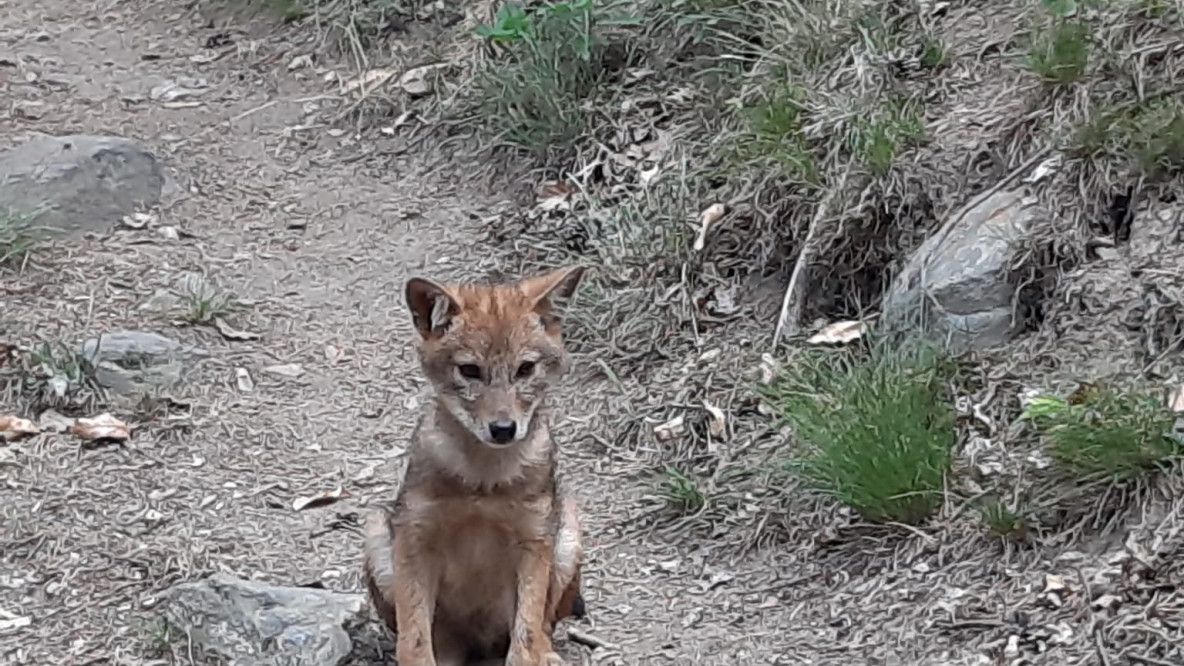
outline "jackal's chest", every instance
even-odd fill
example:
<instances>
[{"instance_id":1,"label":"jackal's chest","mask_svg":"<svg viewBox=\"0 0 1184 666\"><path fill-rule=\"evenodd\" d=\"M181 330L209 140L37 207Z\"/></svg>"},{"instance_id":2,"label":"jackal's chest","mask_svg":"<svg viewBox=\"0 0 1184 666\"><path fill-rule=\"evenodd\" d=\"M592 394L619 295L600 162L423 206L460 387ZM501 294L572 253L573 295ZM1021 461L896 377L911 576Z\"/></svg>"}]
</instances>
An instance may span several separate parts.
<instances>
[{"instance_id":1,"label":"jackal's chest","mask_svg":"<svg viewBox=\"0 0 1184 666\"><path fill-rule=\"evenodd\" d=\"M542 536L545 517L539 516L531 505L512 501L451 501L438 499L433 502L432 525L420 525L426 548L433 558L437 580L437 614L455 627L469 627L485 635L468 637L476 644L495 645L512 626L517 597L517 572L526 545Z\"/></svg>"}]
</instances>

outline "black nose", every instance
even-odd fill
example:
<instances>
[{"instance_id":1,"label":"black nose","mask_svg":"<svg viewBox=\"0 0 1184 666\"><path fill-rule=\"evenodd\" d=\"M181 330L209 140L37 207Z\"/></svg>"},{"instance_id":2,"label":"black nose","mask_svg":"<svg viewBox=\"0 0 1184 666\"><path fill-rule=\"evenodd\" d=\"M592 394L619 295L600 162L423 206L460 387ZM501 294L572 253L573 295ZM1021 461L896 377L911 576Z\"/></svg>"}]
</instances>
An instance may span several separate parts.
<instances>
[{"instance_id":1,"label":"black nose","mask_svg":"<svg viewBox=\"0 0 1184 666\"><path fill-rule=\"evenodd\" d=\"M496 421L489 424L490 435L494 442L504 444L513 440L516 433L516 424L514 421L507 420L503 421Z\"/></svg>"}]
</instances>

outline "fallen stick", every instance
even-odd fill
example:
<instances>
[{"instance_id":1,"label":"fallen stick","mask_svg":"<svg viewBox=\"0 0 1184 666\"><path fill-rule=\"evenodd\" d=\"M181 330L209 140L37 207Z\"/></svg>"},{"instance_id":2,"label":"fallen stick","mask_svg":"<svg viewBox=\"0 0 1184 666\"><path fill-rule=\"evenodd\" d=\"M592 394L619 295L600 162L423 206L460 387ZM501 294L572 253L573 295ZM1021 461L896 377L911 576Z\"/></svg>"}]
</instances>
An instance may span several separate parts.
<instances>
[{"instance_id":1,"label":"fallen stick","mask_svg":"<svg viewBox=\"0 0 1184 666\"><path fill-rule=\"evenodd\" d=\"M777 323L775 328L772 345L775 349L784 331L788 327L791 333L796 333L801 313L802 299L798 293L802 290L802 274L812 257L815 244L814 240L817 229L828 214L831 205L835 197L843 191L851 168L849 163L844 170L837 184L829 189L817 208L808 228L807 234L794 266L789 283L784 294Z\"/></svg>"},{"instance_id":2,"label":"fallen stick","mask_svg":"<svg viewBox=\"0 0 1184 666\"><path fill-rule=\"evenodd\" d=\"M590 648L594 650L599 648L609 650L617 650L617 646L599 637L575 628L568 628L567 633L568 639L574 642Z\"/></svg>"}]
</instances>

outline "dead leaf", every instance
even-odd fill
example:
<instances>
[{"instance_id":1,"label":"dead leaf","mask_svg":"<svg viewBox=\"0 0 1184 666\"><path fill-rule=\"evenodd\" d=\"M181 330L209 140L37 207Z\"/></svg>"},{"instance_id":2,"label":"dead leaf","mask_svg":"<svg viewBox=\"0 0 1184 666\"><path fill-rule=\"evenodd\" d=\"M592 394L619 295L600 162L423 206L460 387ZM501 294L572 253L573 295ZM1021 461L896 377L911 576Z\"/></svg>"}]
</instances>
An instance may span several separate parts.
<instances>
[{"instance_id":1,"label":"dead leaf","mask_svg":"<svg viewBox=\"0 0 1184 666\"><path fill-rule=\"evenodd\" d=\"M394 121L391 127L385 128L382 129L383 133L392 135L400 128L408 124L414 116L416 112L409 110L400 114Z\"/></svg>"},{"instance_id":2,"label":"dead leaf","mask_svg":"<svg viewBox=\"0 0 1184 666\"><path fill-rule=\"evenodd\" d=\"M0 632L6 633L29 626L32 621L30 616L19 616L7 611L0 609Z\"/></svg>"},{"instance_id":3,"label":"dead leaf","mask_svg":"<svg viewBox=\"0 0 1184 666\"><path fill-rule=\"evenodd\" d=\"M807 340L807 344L845 344L860 339L867 331L867 324L861 321L846 320L833 323L825 327L819 332Z\"/></svg>"},{"instance_id":4,"label":"dead leaf","mask_svg":"<svg viewBox=\"0 0 1184 666\"><path fill-rule=\"evenodd\" d=\"M400 77L399 84L402 89L411 96L420 96L430 94L433 89L433 79L431 75L448 67L452 63L437 63L414 68L406 72Z\"/></svg>"},{"instance_id":5,"label":"dead leaf","mask_svg":"<svg viewBox=\"0 0 1184 666\"><path fill-rule=\"evenodd\" d=\"M1045 593L1064 592L1068 591L1068 587L1063 577L1058 575L1046 574L1044 591Z\"/></svg>"},{"instance_id":6,"label":"dead leaf","mask_svg":"<svg viewBox=\"0 0 1184 666\"><path fill-rule=\"evenodd\" d=\"M306 54L295 56L288 64L287 67L288 71L292 71L312 67L313 63L312 55Z\"/></svg>"},{"instance_id":7,"label":"dead leaf","mask_svg":"<svg viewBox=\"0 0 1184 666\"><path fill-rule=\"evenodd\" d=\"M542 211L569 210L571 206L571 200L577 192L576 188L563 181L549 181L542 184L536 191L536 207Z\"/></svg>"},{"instance_id":8,"label":"dead leaf","mask_svg":"<svg viewBox=\"0 0 1184 666\"><path fill-rule=\"evenodd\" d=\"M201 95L205 92L206 84L204 80L187 78L183 81L167 81L152 88L149 94L151 100L166 103L174 103L185 98Z\"/></svg>"},{"instance_id":9,"label":"dead leaf","mask_svg":"<svg viewBox=\"0 0 1184 666\"><path fill-rule=\"evenodd\" d=\"M654 427L653 431L656 437L661 441L668 441L682 437L685 433L684 417L680 415L669 420Z\"/></svg>"},{"instance_id":10,"label":"dead leaf","mask_svg":"<svg viewBox=\"0 0 1184 666\"><path fill-rule=\"evenodd\" d=\"M726 416L722 410L706 400L703 400L703 407L710 414L710 420L708 425L709 433L716 438L722 438L726 435L727 425Z\"/></svg>"},{"instance_id":11,"label":"dead leaf","mask_svg":"<svg viewBox=\"0 0 1184 666\"><path fill-rule=\"evenodd\" d=\"M42 429L46 431L62 433L67 432L75 425L76 419L65 416L54 410L48 409L41 414L39 418L39 424Z\"/></svg>"},{"instance_id":12,"label":"dead leaf","mask_svg":"<svg viewBox=\"0 0 1184 666\"><path fill-rule=\"evenodd\" d=\"M576 188L564 181L546 181L539 186L536 190L536 201L540 202L547 199L558 197L567 197L572 195L577 191Z\"/></svg>"},{"instance_id":13,"label":"dead leaf","mask_svg":"<svg viewBox=\"0 0 1184 666\"><path fill-rule=\"evenodd\" d=\"M254 382L248 371L244 368L240 367L235 368L236 383L238 390L243 393L251 393L254 389Z\"/></svg>"},{"instance_id":14,"label":"dead leaf","mask_svg":"<svg viewBox=\"0 0 1184 666\"><path fill-rule=\"evenodd\" d=\"M354 482L364 481L370 479L374 476L378 466L378 463L373 463L363 468L356 473L353 478Z\"/></svg>"},{"instance_id":15,"label":"dead leaf","mask_svg":"<svg viewBox=\"0 0 1184 666\"><path fill-rule=\"evenodd\" d=\"M16 441L23 438L35 435L40 433L40 429L36 424L29 420L10 415L8 416L0 416L0 438L7 442Z\"/></svg>"},{"instance_id":16,"label":"dead leaf","mask_svg":"<svg viewBox=\"0 0 1184 666\"><path fill-rule=\"evenodd\" d=\"M148 226L154 225L156 219L154 215L143 213L134 213L129 216L123 216L121 220L121 224L126 227L137 230L142 229Z\"/></svg>"},{"instance_id":17,"label":"dead leaf","mask_svg":"<svg viewBox=\"0 0 1184 666\"><path fill-rule=\"evenodd\" d=\"M1169 399L1169 409L1178 414L1184 413L1184 384L1183 384L1174 389Z\"/></svg>"},{"instance_id":18,"label":"dead leaf","mask_svg":"<svg viewBox=\"0 0 1184 666\"><path fill-rule=\"evenodd\" d=\"M780 371L780 365L776 359L770 354L766 352L761 355L761 361L758 368L759 376L759 380L761 384L767 385L772 383Z\"/></svg>"},{"instance_id":19,"label":"dead leaf","mask_svg":"<svg viewBox=\"0 0 1184 666\"><path fill-rule=\"evenodd\" d=\"M185 109L201 107L205 103L198 101L175 101L173 102L165 102L161 104L162 108L169 109Z\"/></svg>"},{"instance_id":20,"label":"dead leaf","mask_svg":"<svg viewBox=\"0 0 1184 666\"><path fill-rule=\"evenodd\" d=\"M299 364L288 364L269 366L262 369L265 373L286 377L293 378L301 376L304 372L303 367Z\"/></svg>"},{"instance_id":21,"label":"dead leaf","mask_svg":"<svg viewBox=\"0 0 1184 666\"><path fill-rule=\"evenodd\" d=\"M92 418L79 418L70 428L71 433L88 442L108 441L123 442L130 438L130 426L108 413L104 413Z\"/></svg>"},{"instance_id":22,"label":"dead leaf","mask_svg":"<svg viewBox=\"0 0 1184 666\"><path fill-rule=\"evenodd\" d=\"M693 245L693 249L697 252L703 250L705 246L705 241L707 232L710 226L721 219L726 214L727 210L725 205L721 203L715 203L705 209L700 213L699 220L699 230Z\"/></svg>"},{"instance_id":23,"label":"dead leaf","mask_svg":"<svg viewBox=\"0 0 1184 666\"><path fill-rule=\"evenodd\" d=\"M1123 603L1121 598L1112 594L1102 594L1092 602L1092 606L1098 610L1115 610Z\"/></svg>"},{"instance_id":24,"label":"dead leaf","mask_svg":"<svg viewBox=\"0 0 1184 666\"><path fill-rule=\"evenodd\" d=\"M242 341L255 340L261 337L259 334L236 329L231 326L221 317L216 317L214 320L215 327L220 334L225 338L229 340Z\"/></svg>"},{"instance_id":25,"label":"dead leaf","mask_svg":"<svg viewBox=\"0 0 1184 666\"><path fill-rule=\"evenodd\" d=\"M364 95L385 84L398 73L394 70L389 68L378 68L364 71L358 76L346 83L342 90L343 93L349 93L357 91Z\"/></svg>"},{"instance_id":26,"label":"dead leaf","mask_svg":"<svg viewBox=\"0 0 1184 666\"><path fill-rule=\"evenodd\" d=\"M299 498L294 501L292 506L295 511L300 511L309 508L313 508L333 503L350 495L343 487L338 486L335 490L320 493L309 497Z\"/></svg>"}]
</instances>

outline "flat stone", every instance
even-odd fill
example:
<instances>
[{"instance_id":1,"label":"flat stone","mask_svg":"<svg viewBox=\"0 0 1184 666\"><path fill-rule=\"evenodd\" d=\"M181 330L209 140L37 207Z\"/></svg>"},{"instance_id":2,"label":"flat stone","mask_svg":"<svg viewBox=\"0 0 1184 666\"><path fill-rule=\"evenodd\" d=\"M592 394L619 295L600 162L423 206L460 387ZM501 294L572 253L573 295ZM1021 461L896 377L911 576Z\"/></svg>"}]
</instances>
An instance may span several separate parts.
<instances>
[{"instance_id":1,"label":"flat stone","mask_svg":"<svg viewBox=\"0 0 1184 666\"><path fill-rule=\"evenodd\" d=\"M31 225L44 235L66 235L107 229L142 206L152 206L160 201L165 175L156 157L137 142L119 137L79 135L59 136L41 135L11 150L0 153L0 212L30 218Z\"/></svg>"},{"instance_id":2,"label":"flat stone","mask_svg":"<svg viewBox=\"0 0 1184 666\"><path fill-rule=\"evenodd\" d=\"M1022 190L1001 190L957 213L951 222L917 249L884 297L882 320L888 327L917 329L932 337L939 337L955 350L984 349L1007 342L1014 333L1012 306L1017 287L1009 278L1009 267L1017 251L1037 222L1047 216L1046 211Z\"/></svg>"},{"instance_id":3,"label":"flat stone","mask_svg":"<svg viewBox=\"0 0 1184 666\"><path fill-rule=\"evenodd\" d=\"M184 377L184 361L192 357L209 355L204 350L188 347L175 340L153 332L123 330L109 332L97 337L85 340L79 347L79 353L95 366L97 382L114 393L121 395L136 396L177 385Z\"/></svg>"},{"instance_id":4,"label":"flat stone","mask_svg":"<svg viewBox=\"0 0 1184 666\"><path fill-rule=\"evenodd\" d=\"M234 666L338 666L347 660L352 650L352 641L346 628L364 622L366 606L364 595L341 593L319 589L272 585L223 574L215 574L203 580L178 584L165 592L162 613L170 625L186 632L196 646L219 655Z\"/></svg>"}]
</instances>

